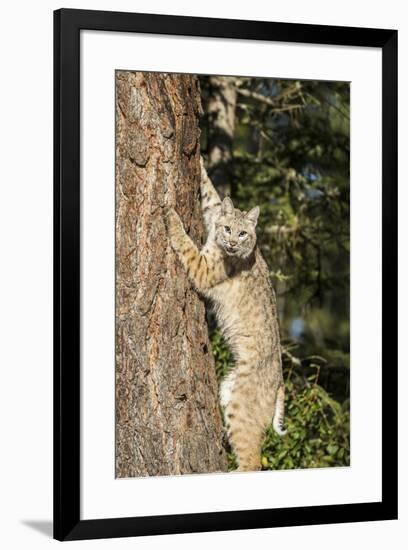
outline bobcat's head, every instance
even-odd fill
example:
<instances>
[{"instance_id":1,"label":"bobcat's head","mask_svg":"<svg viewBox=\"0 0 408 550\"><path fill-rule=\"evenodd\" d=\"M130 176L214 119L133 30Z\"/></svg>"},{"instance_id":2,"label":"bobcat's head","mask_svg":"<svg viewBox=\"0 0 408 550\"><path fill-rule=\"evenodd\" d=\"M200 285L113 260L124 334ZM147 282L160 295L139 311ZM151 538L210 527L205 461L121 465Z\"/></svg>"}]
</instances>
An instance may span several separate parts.
<instances>
[{"instance_id":1,"label":"bobcat's head","mask_svg":"<svg viewBox=\"0 0 408 550\"><path fill-rule=\"evenodd\" d=\"M255 207L248 212L242 211L235 209L230 197L225 197L222 203L220 215L215 224L215 240L219 247L224 251L226 255L241 258L245 258L249 256L255 247L256 241L256 234L255 229L259 214L259 206Z\"/></svg>"}]
</instances>

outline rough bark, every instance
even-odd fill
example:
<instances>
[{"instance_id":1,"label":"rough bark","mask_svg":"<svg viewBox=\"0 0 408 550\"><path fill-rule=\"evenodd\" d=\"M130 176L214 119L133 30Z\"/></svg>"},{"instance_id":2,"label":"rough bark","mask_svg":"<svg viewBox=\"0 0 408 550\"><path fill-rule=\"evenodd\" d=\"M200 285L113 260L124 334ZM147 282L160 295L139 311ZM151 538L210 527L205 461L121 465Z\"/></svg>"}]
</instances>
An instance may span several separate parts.
<instances>
[{"instance_id":1,"label":"rough bark","mask_svg":"<svg viewBox=\"0 0 408 550\"><path fill-rule=\"evenodd\" d=\"M230 197L232 191L231 184L230 166L232 158L232 148L235 126L235 114L237 99L237 86L234 77L209 76L210 92L208 104L208 171L212 181L222 197L229 195Z\"/></svg>"},{"instance_id":2,"label":"rough bark","mask_svg":"<svg viewBox=\"0 0 408 550\"><path fill-rule=\"evenodd\" d=\"M163 215L166 206L175 206L192 238L199 244L203 231L199 200L199 135L198 120L201 103L196 79L190 76L121 71L116 73L116 476L120 477L225 471L227 466L225 452L222 446L222 425L218 402L218 392L203 303L192 288L169 246Z\"/></svg>"}]
</instances>

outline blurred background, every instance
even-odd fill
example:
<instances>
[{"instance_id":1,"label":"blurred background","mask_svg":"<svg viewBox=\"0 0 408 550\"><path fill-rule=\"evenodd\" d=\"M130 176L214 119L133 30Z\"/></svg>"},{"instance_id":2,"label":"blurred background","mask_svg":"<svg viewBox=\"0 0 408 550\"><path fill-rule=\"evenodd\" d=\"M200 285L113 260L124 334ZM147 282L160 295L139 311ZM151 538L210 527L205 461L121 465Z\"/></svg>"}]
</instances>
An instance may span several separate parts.
<instances>
[{"instance_id":1,"label":"blurred background","mask_svg":"<svg viewBox=\"0 0 408 550\"><path fill-rule=\"evenodd\" d=\"M203 112L201 122L201 150L210 176L221 196L230 195L236 207L247 210L257 205L262 208L257 230L258 242L270 270L271 279L277 294L283 353L283 362L286 391L286 425L289 433L282 439L269 429L262 452L262 469L280 469L343 466L350 464L349 383L350 379L349 342L350 226L349 222L350 202L349 169L350 145L350 88L347 82L304 81L240 77L200 76ZM232 364L232 358L215 325L210 321L211 338L216 362L217 376L221 379ZM234 457L229 454L230 468L235 468Z\"/></svg>"}]
</instances>

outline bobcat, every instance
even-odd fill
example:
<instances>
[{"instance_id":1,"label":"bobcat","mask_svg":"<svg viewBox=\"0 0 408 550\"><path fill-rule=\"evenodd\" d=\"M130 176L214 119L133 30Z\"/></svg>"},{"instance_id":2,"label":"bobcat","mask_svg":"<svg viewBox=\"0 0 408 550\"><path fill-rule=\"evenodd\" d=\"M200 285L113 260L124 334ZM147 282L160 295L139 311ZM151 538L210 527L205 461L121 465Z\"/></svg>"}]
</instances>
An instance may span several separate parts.
<instances>
[{"instance_id":1,"label":"bobcat","mask_svg":"<svg viewBox=\"0 0 408 550\"><path fill-rule=\"evenodd\" d=\"M234 356L235 365L220 384L220 401L224 414L229 442L237 458L239 471L260 470L260 453L265 431L273 419L273 427L280 436L286 433L282 427L284 412L284 389L281 362L281 351L275 294L270 282L267 266L257 246L255 229L259 214L258 206L247 212L236 209L228 196L222 201L212 184L201 160L201 196L203 216L208 236L201 252L186 233L178 215L171 207L166 214L166 223L172 246L197 291L213 303L218 325Z\"/></svg>"}]
</instances>

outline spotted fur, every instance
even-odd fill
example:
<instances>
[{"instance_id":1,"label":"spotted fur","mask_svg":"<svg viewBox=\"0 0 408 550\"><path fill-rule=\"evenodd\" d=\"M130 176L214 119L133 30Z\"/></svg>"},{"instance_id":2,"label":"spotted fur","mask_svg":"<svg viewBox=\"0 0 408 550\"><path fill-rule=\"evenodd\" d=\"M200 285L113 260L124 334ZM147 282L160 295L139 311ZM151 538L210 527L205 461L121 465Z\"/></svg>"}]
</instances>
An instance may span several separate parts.
<instances>
[{"instance_id":1,"label":"spotted fur","mask_svg":"<svg viewBox=\"0 0 408 550\"><path fill-rule=\"evenodd\" d=\"M256 243L256 226L259 214L259 206L247 212L236 209L228 196L221 202L202 164L201 188L202 210L208 236L204 247L200 251L186 233L179 217L173 209L168 210L166 220L171 244L197 291L212 301L219 327L234 356L234 366L220 384L220 402L223 409L230 443L237 457L238 469L242 471L258 470L260 466L260 452L266 428L272 423L276 432L283 436L284 394L281 361L281 351L275 294L270 282L268 269Z\"/></svg>"}]
</instances>

